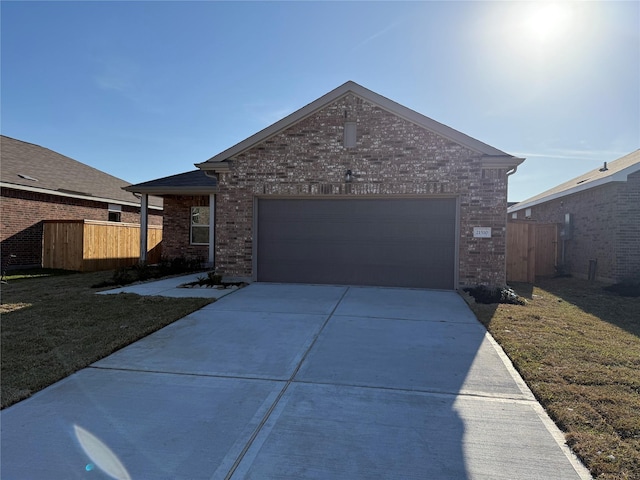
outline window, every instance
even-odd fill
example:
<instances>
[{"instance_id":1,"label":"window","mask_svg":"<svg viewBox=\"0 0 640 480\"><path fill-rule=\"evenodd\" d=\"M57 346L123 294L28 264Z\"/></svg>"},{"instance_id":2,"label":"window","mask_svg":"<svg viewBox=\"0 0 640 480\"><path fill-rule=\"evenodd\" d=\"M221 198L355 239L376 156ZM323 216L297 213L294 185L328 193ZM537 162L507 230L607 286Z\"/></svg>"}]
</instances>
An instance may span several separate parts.
<instances>
[{"instance_id":1,"label":"window","mask_svg":"<svg viewBox=\"0 0 640 480\"><path fill-rule=\"evenodd\" d=\"M527 208L526 210L525 208L525 218L530 219L531 217L532 211L531 213L531 208Z\"/></svg>"},{"instance_id":2,"label":"window","mask_svg":"<svg viewBox=\"0 0 640 480\"><path fill-rule=\"evenodd\" d=\"M517 212L513 212L512 215L512 219L516 219L518 218L518 214Z\"/></svg>"},{"instance_id":3,"label":"window","mask_svg":"<svg viewBox=\"0 0 640 480\"><path fill-rule=\"evenodd\" d=\"M191 208L191 227L190 236L191 240L190 243L194 245L209 245L209 207L204 207L200 206Z\"/></svg>"},{"instance_id":4,"label":"window","mask_svg":"<svg viewBox=\"0 0 640 480\"><path fill-rule=\"evenodd\" d=\"M108 204L108 221L117 222L121 222L121 209L122 209L121 205L112 204Z\"/></svg>"}]
</instances>

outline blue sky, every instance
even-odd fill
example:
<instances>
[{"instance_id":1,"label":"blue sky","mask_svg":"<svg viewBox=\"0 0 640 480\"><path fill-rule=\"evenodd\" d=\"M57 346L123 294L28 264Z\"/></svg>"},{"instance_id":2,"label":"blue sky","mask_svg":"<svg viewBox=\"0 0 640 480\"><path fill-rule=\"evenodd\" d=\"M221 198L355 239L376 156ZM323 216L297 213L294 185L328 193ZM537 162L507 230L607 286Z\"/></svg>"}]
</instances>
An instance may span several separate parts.
<instances>
[{"instance_id":1,"label":"blue sky","mask_svg":"<svg viewBox=\"0 0 640 480\"><path fill-rule=\"evenodd\" d=\"M509 201L523 200L640 147L640 2L166 2L21 2L1 1L1 130L4 135L39 144L133 183L183 172L350 80L501 150L528 159L510 179Z\"/></svg>"}]
</instances>

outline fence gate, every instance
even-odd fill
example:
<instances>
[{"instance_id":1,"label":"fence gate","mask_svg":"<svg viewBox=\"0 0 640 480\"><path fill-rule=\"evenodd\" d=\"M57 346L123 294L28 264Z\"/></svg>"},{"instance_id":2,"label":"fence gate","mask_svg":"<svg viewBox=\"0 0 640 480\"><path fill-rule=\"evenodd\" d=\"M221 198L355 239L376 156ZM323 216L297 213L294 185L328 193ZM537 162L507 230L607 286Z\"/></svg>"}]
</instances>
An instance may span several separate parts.
<instances>
[{"instance_id":1,"label":"fence gate","mask_svg":"<svg viewBox=\"0 0 640 480\"><path fill-rule=\"evenodd\" d=\"M528 222L508 222L507 227L507 281L534 283L536 276L552 276L556 270L558 255L558 224L540 224Z\"/></svg>"}]
</instances>

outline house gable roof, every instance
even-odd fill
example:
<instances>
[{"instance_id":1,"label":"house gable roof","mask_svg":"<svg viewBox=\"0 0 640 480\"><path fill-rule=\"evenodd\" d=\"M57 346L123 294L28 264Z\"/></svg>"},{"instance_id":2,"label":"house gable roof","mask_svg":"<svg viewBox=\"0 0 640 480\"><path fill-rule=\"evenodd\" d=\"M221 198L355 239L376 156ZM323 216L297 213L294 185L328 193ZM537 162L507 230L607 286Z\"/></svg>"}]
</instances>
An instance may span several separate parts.
<instances>
[{"instance_id":1,"label":"house gable roof","mask_svg":"<svg viewBox=\"0 0 640 480\"><path fill-rule=\"evenodd\" d=\"M126 191L146 194L161 195L193 194L194 195L215 193L217 189L217 178L208 175L204 170L196 170L188 172L161 178L138 184L129 186L124 188Z\"/></svg>"},{"instance_id":2,"label":"house gable roof","mask_svg":"<svg viewBox=\"0 0 640 480\"><path fill-rule=\"evenodd\" d=\"M572 194L612 182L626 181L629 174L640 171L640 149L611 162L606 164L606 170L602 167L597 168L528 199L511 206L507 212L514 212Z\"/></svg>"},{"instance_id":3,"label":"house gable roof","mask_svg":"<svg viewBox=\"0 0 640 480\"><path fill-rule=\"evenodd\" d=\"M130 183L46 148L2 135L0 139L0 154L2 166L0 173L0 182L3 187L43 193L60 196L133 206L140 206L140 200L132 193L122 190ZM162 209L162 199L156 198L149 201L150 207L156 209Z\"/></svg>"},{"instance_id":4,"label":"house gable roof","mask_svg":"<svg viewBox=\"0 0 640 480\"><path fill-rule=\"evenodd\" d=\"M486 168L514 168L525 160L514 157L506 153L436 121L365 88L355 82L349 81L286 117L204 162L195 165L203 170L224 171L229 167L223 162L251 148L261 142L279 133L313 114L324 107L348 94L353 94L391 113L485 156Z\"/></svg>"}]
</instances>

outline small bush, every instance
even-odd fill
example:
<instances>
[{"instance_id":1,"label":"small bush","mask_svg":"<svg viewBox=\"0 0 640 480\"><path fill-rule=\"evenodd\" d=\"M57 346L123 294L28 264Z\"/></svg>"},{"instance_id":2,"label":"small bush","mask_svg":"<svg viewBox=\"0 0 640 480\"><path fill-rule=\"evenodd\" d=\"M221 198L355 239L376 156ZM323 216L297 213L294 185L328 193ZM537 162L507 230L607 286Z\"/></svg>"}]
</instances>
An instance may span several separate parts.
<instances>
[{"instance_id":1,"label":"small bush","mask_svg":"<svg viewBox=\"0 0 640 480\"><path fill-rule=\"evenodd\" d=\"M142 281L174 275L194 272L202 270L204 261L201 257L189 258L183 256L171 258L162 258L159 264L155 265L144 264L138 264L128 267L121 268L115 271L111 280L92 285L92 288L102 288L112 286L119 286L128 285L135 282Z\"/></svg>"},{"instance_id":2,"label":"small bush","mask_svg":"<svg viewBox=\"0 0 640 480\"><path fill-rule=\"evenodd\" d=\"M115 271L113 275L112 280L114 285L126 285L135 281L135 277L129 268L120 268Z\"/></svg>"},{"instance_id":3,"label":"small bush","mask_svg":"<svg viewBox=\"0 0 640 480\"><path fill-rule=\"evenodd\" d=\"M522 305L526 304L525 300L519 297L514 290L508 287L496 288L491 289L483 285L478 285L480 286L466 288L463 290L473 296L477 303L488 304L492 304L496 303Z\"/></svg>"},{"instance_id":4,"label":"small bush","mask_svg":"<svg viewBox=\"0 0 640 480\"><path fill-rule=\"evenodd\" d=\"M146 263L140 263L142 264L137 264L131 267L132 275L135 278L140 281L144 281L158 276L156 271Z\"/></svg>"},{"instance_id":5,"label":"small bush","mask_svg":"<svg viewBox=\"0 0 640 480\"><path fill-rule=\"evenodd\" d=\"M163 276L168 275L172 275L197 271L201 270L203 268L204 260L202 257L189 257L181 256L179 257L167 258L163 257L158 265L159 269L162 273Z\"/></svg>"}]
</instances>

